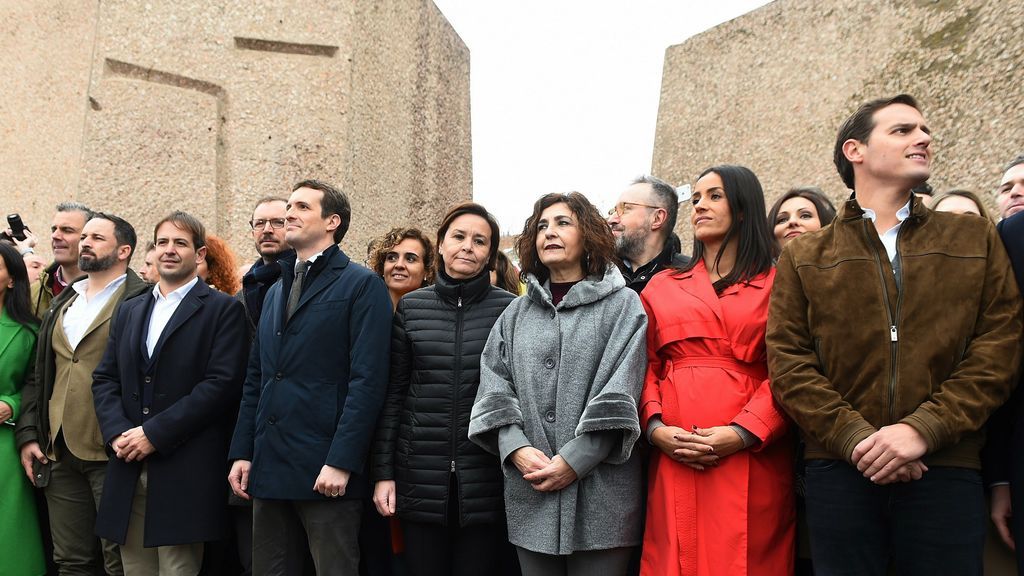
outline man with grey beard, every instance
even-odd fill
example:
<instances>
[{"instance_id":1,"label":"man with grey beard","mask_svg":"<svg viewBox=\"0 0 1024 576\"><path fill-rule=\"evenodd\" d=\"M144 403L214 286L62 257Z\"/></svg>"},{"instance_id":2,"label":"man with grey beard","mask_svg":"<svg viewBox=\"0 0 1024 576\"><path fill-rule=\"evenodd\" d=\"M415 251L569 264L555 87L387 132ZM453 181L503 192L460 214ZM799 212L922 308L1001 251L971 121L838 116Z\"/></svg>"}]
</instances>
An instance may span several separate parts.
<instances>
[{"instance_id":1,"label":"man with grey beard","mask_svg":"<svg viewBox=\"0 0 1024 576\"><path fill-rule=\"evenodd\" d=\"M129 223L116 216L97 213L82 227L80 239L75 237L78 255L77 268L87 275L55 297L49 310L43 315L37 346L36 368L23 389L24 412L17 422L16 436L25 472L34 485L44 489L54 545L54 559L62 576L73 574L91 575L96 573L95 559L97 539L94 534L95 515L105 477L107 457L93 405L92 390L92 373L102 356L107 343L109 328L122 302L145 291L148 286L128 265L136 244L136 233ZM118 545L103 541L104 570L108 574L123 574Z\"/></svg>"},{"instance_id":2,"label":"man with grey beard","mask_svg":"<svg viewBox=\"0 0 1024 576\"><path fill-rule=\"evenodd\" d=\"M640 176L619 197L618 201L609 213L608 223L615 238L616 253L622 261L620 269L629 287L639 294L656 273L669 266L682 266L689 260L680 254L679 240L673 232L677 218L679 201L675 188L654 176Z\"/></svg>"}]
</instances>

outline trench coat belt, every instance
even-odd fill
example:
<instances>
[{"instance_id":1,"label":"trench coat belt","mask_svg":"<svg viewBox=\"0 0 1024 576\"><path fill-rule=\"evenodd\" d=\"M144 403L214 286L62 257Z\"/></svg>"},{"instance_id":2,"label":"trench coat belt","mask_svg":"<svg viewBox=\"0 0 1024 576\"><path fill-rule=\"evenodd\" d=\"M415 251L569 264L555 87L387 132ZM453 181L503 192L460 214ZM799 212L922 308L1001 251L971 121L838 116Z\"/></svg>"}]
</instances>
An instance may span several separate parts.
<instances>
[{"instance_id":1,"label":"trench coat belt","mask_svg":"<svg viewBox=\"0 0 1024 576\"><path fill-rule=\"evenodd\" d=\"M761 362L749 363L742 362L732 357L722 356L679 356L671 359L671 370L686 367L700 367L721 368L726 370L738 372L758 381L762 381L768 378L768 371L766 363Z\"/></svg>"}]
</instances>

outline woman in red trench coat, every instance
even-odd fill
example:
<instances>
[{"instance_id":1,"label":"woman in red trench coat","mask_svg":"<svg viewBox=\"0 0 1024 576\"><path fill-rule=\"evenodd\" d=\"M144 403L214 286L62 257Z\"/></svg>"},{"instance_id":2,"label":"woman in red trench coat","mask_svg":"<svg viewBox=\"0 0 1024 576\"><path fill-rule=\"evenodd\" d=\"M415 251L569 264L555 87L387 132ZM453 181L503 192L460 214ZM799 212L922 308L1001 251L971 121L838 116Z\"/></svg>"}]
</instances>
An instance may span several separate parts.
<instances>
[{"instance_id":1,"label":"woman in red trench coat","mask_svg":"<svg viewBox=\"0 0 1024 576\"><path fill-rule=\"evenodd\" d=\"M763 215L765 211L762 187L751 170L737 166L716 166L704 172L693 187L691 223L694 229L694 258L684 269L664 271L651 280L641 296L649 317L648 338L649 367L641 399L641 420L653 445L648 504L641 573L645 576L700 575L785 575L793 573L794 539L793 455L787 422L772 398L766 368L765 333L769 297L775 272L771 260L772 237Z\"/></svg>"}]
</instances>

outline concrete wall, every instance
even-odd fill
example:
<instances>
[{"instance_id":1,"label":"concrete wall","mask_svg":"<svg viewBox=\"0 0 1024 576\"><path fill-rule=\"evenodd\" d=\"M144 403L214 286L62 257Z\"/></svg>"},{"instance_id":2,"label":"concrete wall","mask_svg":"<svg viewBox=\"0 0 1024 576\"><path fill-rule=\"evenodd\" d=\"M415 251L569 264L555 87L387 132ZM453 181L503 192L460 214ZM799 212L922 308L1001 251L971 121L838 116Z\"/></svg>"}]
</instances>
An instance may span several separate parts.
<instances>
[{"instance_id":1,"label":"concrete wall","mask_svg":"<svg viewBox=\"0 0 1024 576\"><path fill-rule=\"evenodd\" d=\"M839 124L865 100L905 92L916 95L935 137L932 184L938 191L962 186L983 194L993 208L991 191L998 182L1004 162L1024 151L1024 85L1017 76L1024 67L1024 39L1016 26L1024 17L1024 4L994 0L922 0L902 2L871 0L851 4L834 0L779 0L667 49L651 172L676 183L692 182L702 169L718 163L739 163L754 169L765 187L768 205L791 185L819 185L836 200L849 196L830 159ZM678 228L686 240L691 236L687 211Z\"/></svg>"},{"instance_id":2,"label":"concrete wall","mask_svg":"<svg viewBox=\"0 0 1024 576\"><path fill-rule=\"evenodd\" d=\"M148 240L154 223L172 209L184 209L200 217L211 231L228 239L244 261L255 257L246 225L255 199L268 194L288 195L292 183L311 176L335 184L347 192L353 204L353 223L342 247L361 262L367 241L394 225L420 225L432 230L445 206L472 198L468 49L430 0L316 2L301 0L183 2L51 0L27 3L2 0L0 18L20 24L0 40L0 48L18 57L0 61L0 78L15 88L0 109L0 208L20 212L37 232L48 228L54 203L69 198L127 217Z\"/></svg>"}]
</instances>

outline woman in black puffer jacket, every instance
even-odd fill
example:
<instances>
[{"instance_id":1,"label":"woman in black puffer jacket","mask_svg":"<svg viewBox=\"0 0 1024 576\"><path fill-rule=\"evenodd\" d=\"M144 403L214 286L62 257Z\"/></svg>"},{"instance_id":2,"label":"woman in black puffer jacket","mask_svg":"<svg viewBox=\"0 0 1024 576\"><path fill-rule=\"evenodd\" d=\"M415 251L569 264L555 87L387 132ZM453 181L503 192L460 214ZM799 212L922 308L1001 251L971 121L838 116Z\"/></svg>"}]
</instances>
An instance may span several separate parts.
<instances>
[{"instance_id":1,"label":"woman in black puffer jacket","mask_svg":"<svg viewBox=\"0 0 1024 576\"><path fill-rule=\"evenodd\" d=\"M499 571L503 559L512 557L506 534L501 466L498 459L468 440L468 422L479 383L480 356L492 326L515 296L490 285L489 274L498 252L499 232L496 219L479 204L469 203L454 207L443 219L437 237L440 260L435 284L406 294L398 303L393 325L390 385L373 446L371 477L375 481L374 504L383 516L398 515L405 538L406 563L414 576L479 574Z\"/></svg>"}]
</instances>

